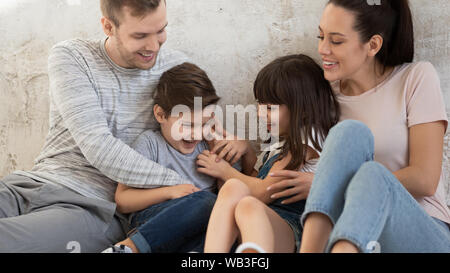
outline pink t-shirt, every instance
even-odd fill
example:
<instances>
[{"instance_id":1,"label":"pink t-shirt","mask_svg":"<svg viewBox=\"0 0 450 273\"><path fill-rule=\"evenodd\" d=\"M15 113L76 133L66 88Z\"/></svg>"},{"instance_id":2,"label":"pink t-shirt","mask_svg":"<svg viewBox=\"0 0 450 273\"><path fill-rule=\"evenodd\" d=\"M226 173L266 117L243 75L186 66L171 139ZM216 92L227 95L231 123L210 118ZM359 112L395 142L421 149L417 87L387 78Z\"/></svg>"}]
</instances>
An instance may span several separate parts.
<instances>
[{"instance_id":1,"label":"pink t-shirt","mask_svg":"<svg viewBox=\"0 0 450 273\"><path fill-rule=\"evenodd\" d=\"M375 139L375 161L379 162L393 172L408 166L409 162L409 128L415 125L438 121L446 121L446 127L448 122L438 75L432 64L428 62L419 62L397 66L388 78L376 87L358 96L346 96L341 94L339 81L331 83L341 107L342 113L341 120L351 119L363 122L371 129ZM417 200L430 215L450 224L450 211L445 202L443 174L442 173L436 195Z\"/></svg>"}]
</instances>

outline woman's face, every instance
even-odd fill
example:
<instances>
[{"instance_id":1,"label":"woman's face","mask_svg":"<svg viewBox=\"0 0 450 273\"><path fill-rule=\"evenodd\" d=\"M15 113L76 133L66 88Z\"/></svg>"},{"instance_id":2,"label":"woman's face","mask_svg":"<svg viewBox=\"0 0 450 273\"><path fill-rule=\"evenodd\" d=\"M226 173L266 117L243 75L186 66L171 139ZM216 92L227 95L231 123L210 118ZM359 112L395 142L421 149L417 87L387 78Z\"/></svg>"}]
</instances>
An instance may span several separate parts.
<instances>
[{"instance_id":1,"label":"woman's face","mask_svg":"<svg viewBox=\"0 0 450 273\"><path fill-rule=\"evenodd\" d=\"M368 53L370 48L369 43L363 44L360 40L359 33L354 30L355 15L351 12L345 9L330 3L326 7L320 22L319 29L319 40L318 51L322 58L325 77L330 82L352 78L369 60Z\"/></svg>"}]
</instances>

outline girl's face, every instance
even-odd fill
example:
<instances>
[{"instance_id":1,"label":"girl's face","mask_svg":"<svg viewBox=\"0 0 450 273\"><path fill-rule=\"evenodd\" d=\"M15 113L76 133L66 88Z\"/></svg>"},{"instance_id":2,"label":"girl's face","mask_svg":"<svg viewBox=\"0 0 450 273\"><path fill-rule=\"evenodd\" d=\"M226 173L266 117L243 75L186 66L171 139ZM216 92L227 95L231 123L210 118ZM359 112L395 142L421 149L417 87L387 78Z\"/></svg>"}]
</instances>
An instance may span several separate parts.
<instances>
[{"instance_id":1,"label":"girl's face","mask_svg":"<svg viewBox=\"0 0 450 273\"><path fill-rule=\"evenodd\" d=\"M343 80L353 78L356 73L369 61L368 54L370 48L369 43L363 44L360 40L359 33L354 30L355 15L351 12L343 8L335 6L334 4L328 4L325 9L319 25L319 40L318 51L322 58L325 77L328 81L332 82L338 80Z\"/></svg>"},{"instance_id":2,"label":"girl's face","mask_svg":"<svg viewBox=\"0 0 450 273\"><path fill-rule=\"evenodd\" d=\"M258 114L260 121L267 123L267 128L270 133L274 132L274 128L278 128L279 136L286 136L289 131L290 115L290 111L286 105L264 104L258 104Z\"/></svg>"}]
</instances>

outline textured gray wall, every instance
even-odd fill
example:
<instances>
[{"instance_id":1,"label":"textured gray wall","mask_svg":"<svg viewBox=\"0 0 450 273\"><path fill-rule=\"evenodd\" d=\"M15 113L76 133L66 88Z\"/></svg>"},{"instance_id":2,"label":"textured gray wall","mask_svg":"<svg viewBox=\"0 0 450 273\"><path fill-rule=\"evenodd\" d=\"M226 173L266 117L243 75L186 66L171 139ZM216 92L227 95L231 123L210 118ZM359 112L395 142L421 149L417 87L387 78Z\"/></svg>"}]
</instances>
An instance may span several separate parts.
<instances>
[{"instance_id":1,"label":"textured gray wall","mask_svg":"<svg viewBox=\"0 0 450 273\"><path fill-rule=\"evenodd\" d=\"M179 0L168 0L169 7L169 40L166 46L182 50L192 57L193 61L208 71L225 103L245 104L252 102L252 83L259 69L274 58L285 54L302 52L318 58L316 47L317 26L326 0L197 0L193 1ZM26 170L30 169L43 144L48 128L48 81L46 69L48 52L52 45L59 41L76 37L87 38L103 38L100 23L100 13L97 1L89 0L0 0L0 177L19 169ZM447 105L450 106L450 40L449 33L450 15L449 0L411 0L415 17L417 60L427 60L432 62L439 72Z\"/></svg>"}]
</instances>

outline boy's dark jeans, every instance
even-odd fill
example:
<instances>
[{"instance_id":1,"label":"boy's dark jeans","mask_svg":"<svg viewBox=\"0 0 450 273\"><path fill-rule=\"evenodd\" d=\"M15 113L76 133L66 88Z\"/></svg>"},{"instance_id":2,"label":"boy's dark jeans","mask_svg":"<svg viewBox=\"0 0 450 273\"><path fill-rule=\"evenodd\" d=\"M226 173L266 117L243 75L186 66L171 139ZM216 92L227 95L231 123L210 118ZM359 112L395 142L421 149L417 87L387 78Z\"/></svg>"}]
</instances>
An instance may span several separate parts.
<instances>
[{"instance_id":1,"label":"boy's dark jeans","mask_svg":"<svg viewBox=\"0 0 450 273\"><path fill-rule=\"evenodd\" d=\"M213 193L204 191L199 191L184 197L167 201L150 207L135 214L131 218L131 227L135 229L131 234L130 238L141 253L171 253L175 252L180 253L192 251L202 252L204 243L205 235L210 215L216 200L217 195Z\"/></svg>"}]
</instances>

